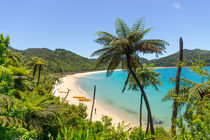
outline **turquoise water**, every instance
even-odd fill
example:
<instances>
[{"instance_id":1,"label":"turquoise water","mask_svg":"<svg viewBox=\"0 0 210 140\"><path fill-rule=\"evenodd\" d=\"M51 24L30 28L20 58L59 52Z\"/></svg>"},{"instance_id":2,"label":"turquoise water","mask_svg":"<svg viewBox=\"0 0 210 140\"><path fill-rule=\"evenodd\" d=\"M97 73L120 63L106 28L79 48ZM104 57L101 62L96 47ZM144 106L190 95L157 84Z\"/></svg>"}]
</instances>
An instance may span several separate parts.
<instances>
[{"instance_id":1,"label":"turquoise water","mask_svg":"<svg viewBox=\"0 0 210 140\"><path fill-rule=\"evenodd\" d=\"M105 73L101 73L89 75L85 77L78 78L77 83L80 88L85 91L88 96L91 97L93 96L93 88L96 84L96 99L97 103L102 105L111 112L116 114L122 119L138 124L139 112L140 96L140 92L133 91L127 90L122 94L122 90L124 82L127 76L125 72L121 71L116 71L112 76L107 78ZM166 94L168 90L175 86L169 82L169 78L175 77L177 68L162 68L160 69L156 69L157 72L160 72L161 77L160 79L163 84L160 86L158 91L151 87L146 88L146 92L150 105L152 111L152 115L154 116L156 120L160 120L163 121L163 124L157 124L166 128L170 127L172 108L171 110L172 103L171 101L165 102L161 102L161 100ZM183 68L181 76L188 78L196 82L201 82L201 77L194 73L188 68ZM146 117L147 115L145 106L144 104L143 111L143 121L146 122Z\"/></svg>"}]
</instances>

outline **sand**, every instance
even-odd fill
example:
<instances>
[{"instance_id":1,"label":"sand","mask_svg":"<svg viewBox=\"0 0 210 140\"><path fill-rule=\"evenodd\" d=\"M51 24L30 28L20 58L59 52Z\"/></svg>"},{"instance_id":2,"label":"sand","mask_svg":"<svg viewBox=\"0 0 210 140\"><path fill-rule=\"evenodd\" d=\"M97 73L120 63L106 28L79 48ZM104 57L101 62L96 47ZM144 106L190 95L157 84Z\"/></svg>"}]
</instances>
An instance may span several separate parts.
<instances>
[{"instance_id":1,"label":"sand","mask_svg":"<svg viewBox=\"0 0 210 140\"><path fill-rule=\"evenodd\" d=\"M79 73L72 75L67 75L62 78L63 83L59 85L56 85L53 92L55 92L54 96L60 96L62 102L63 99L66 95L66 93L62 93L61 91L65 91L66 92L69 88L70 90L70 92L68 96L65 101L66 101L70 104L80 105L78 104L80 103L84 103L87 107L87 112L88 114L87 119L91 118L90 117L92 105L92 99L90 102L86 102L78 101L78 99L77 98L73 98L73 96L82 96L89 99L93 98L88 96L85 92L80 89L78 85L76 85L76 80L78 77L82 77L93 74L104 72L106 72L106 70L101 70L103 71L95 71L91 72ZM94 107L94 109L92 119L94 121L101 121L102 115L106 115L112 118L112 122L114 126L117 126L118 123L123 121L127 124L130 124L130 126L138 126L138 124L136 123L134 123L128 120L124 121L117 113L113 113L113 111L108 110L96 101ZM147 126L143 125L143 129L145 129L145 127ZM156 67L159 68L165 68L163 67ZM95 107L96 109L96 114L95 111ZM118 70L120 70L119 68Z\"/></svg>"}]
</instances>

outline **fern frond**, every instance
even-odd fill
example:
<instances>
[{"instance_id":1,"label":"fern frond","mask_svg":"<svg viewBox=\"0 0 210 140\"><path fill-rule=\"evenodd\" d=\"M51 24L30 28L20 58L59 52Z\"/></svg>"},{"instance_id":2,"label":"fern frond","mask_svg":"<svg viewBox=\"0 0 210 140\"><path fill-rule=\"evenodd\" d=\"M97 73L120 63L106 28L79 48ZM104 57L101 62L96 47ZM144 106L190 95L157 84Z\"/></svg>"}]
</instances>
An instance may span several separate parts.
<instances>
[{"instance_id":1,"label":"fern frond","mask_svg":"<svg viewBox=\"0 0 210 140\"><path fill-rule=\"evenodd\" d=\"M127 25L122 19L118 18L116 18L115 23L116 34L118 35L118 38L126 38L126 37L130 31L129 27Z\"/></svg>"},{"instance_id":2,"label":"fern frond","mask_svg":"<svg viewBox=\"0 0 210 140\"><path fill-rule=\"evenodd\" d=\"M145 23L145 19L143 18L142 18L138 20L132 25L131 30L132 31L143 31L144 29L145 24L143 23Z\"/></svg>"}]
</instances>

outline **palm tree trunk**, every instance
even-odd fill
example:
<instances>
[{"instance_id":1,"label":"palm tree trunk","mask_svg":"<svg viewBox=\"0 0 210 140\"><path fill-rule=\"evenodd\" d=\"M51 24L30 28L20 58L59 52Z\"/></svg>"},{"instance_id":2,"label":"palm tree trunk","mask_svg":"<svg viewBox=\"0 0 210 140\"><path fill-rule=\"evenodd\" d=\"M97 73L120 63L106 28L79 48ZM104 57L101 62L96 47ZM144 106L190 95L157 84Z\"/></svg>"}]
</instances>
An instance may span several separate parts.
<instances>
[{"instance_id":1,"label":"palm tree trunk","mask_svg":"<svg viewBox=\"0 0 210 140\"><path fill-rule=\"evenodd\" d=\"M94 107L95 99L96 90L96 86L94 84L94 91L93 100L91 112L90 119L91 122L92 120L92 116Z\"/></svg>"},{"instance_id":2,"label":"palm tree trunk","mask_svg":"<svg viewBox=\"0 0 210 140\"><path fill-rule=\"evenodd\" d=\"M148 114L147 117L147 125L146 130L146 134L148 134L149 127L148 123L149 125L149 121L150 119Z\"/></svg>"},{"instance_id":3,"label":"palm tree trunk","mask_svg":"<svg viewBox=\"0 0 210 140\"><path fill-rule=\"evenodd\" d=\"M145 103L148 113L150 126L151 134L154 135L155 133L153 123L151 111L149 103L146 95L142 85L140 83L130 64L130 57L131 56L127 55L127 62L128 68L133 77L141 91L141 93L144 99Z\"/></svg>"},{"instance_id":4,"label":"palm tree trunk","mask_svg":"<svg viewBox=\"0 0 210 140\"><path fill-rule=\"evenodd\" d=\"M142 104L143 98L142 100L142 95L141 93L140 106L140 119L138 120L141 122L139 122L142 129Z\"/></svg>"},{"instance_id":5,"label":"palm tree trunk","mask_svg":"<svg viewBox=\"0 0 210 140\"><path fill-rule=\"evenodd\" d=\"M50 94L51 91L53 87L53 84L52 84L49 90L48 94Z\"/></svg>"},{"instance_id":6,"label":"palm tree trunk","mask_svg":"<svg viewBox=\"0 0 210 140\"><path fill-rule=\"evenodd\" d=\"M41 69L42 67L43 66L39 65L39 71L38 75L37 86L39 85L40 77L41 73Z\"/></svg>"},{"instance_id":7,"label":"palm tree trunk","mask_svg":"<svg viewBox=\"0 0 210 140\"><path fill-rule=\"evenodd\" d=\"M35 65L34 67L33 76L33 80L35 77L37 67L37 65Z\"/></svg>"},{"instance_id":8,"label":"palm tree trunk","mask_svg":"<svg viewBox=\"0 0 210 140\"><path fill-rule=\"evenodd\" d=\"M63 103L65 101L69 94L70 91L69 88L65 97L62 102Z\"/></svg>"},{"instance_id":9,"label":"palm tree trunk","mask_svg":"<svg viewBox=\"0 0 210 140\"><path fill-rule=\"evenodd\" d=\"M182 37L180 37L179 42L180 46L179 51L179 60L176 76L175 91L177 97L179 94L179 84L180 80L181 68L182 68L181 64L183 60L183 42ZM178 111L179 104L177 100L178 99L174 99L173 107L172 116L172 121L171 128L172 136L175 136L176 134L176 122Z\"/></svg>"}]
</instances>

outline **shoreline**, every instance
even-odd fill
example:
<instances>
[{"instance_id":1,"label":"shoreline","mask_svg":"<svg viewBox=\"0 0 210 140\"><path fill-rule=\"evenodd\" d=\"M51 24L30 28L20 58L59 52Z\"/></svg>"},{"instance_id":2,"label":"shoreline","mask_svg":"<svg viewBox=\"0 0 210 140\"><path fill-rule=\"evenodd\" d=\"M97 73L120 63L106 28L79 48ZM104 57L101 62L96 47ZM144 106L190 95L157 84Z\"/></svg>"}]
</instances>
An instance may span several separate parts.
<instances>
[{"instance_id":1,"label":"shoreline","mask_svg":"<svg viewBox=\"0 0 210 140\"><path fill-rule=\"evenodd\" d=\"M62 93L61 91L66 91L69 89L70 89L70 93L66 99L70 105L71 104L79 105L79 103L83 103L87 106L87 110L86 111L88 115L87 114L87 119L91 118L90 117L90 116L92 105L92 97L89 97L86 92L81 89L80 88L76 83L77 78L79 78L87 76L93 74L102 73L107 71L105 70L98 70L100 71L95 71L83 72L70 75L66 75L62 78L63 82L62 84L58 85L56 85L54 89L56 90L55 96L59 96L61 99L65 97L66 95L66 93ZM112 123L115 127L116 126L121 122L124 121L125 123L130 125L130 127L139 126L139 124L134 122L130 120L125 117L119 116L117 116L121 114L116 114L114 110L110 110L107 108L103 106L105 106L104 104L97 101L95 101L94 109L95 108L97 109L95 115L95 110L93 110L93 114L92 119L94 121L101 121L102 115L105 115L112 118ZM75 96L82 96L88 99L91 99L91 101L89 102L82 102L75 98L72 97ZM142 129L146 130L146 126L144 123L145 123L143 120L142 124L143 124ZM168 67L155 67L156 69L163 68L170 68ZM117 69L114 71L119 71L122 69Z\"/></svg>"},{"instance_id":2,"label":"shoreline","mask_svg":"<svg viewBox=\"0 0 210 140\"><path fill-rule=\"evenodd\" d=\"M83 77L93 74L106 72L106 70L101 70L103 71L86 72L84 73L79 73L71 75L67 75L62 78L63 82L62 84L58 85L55 86L54 90L56 90L55 96L59 96L61 99L62 100L66 95L66 93L62 93L61 91L67 91L67 89L70 89L70 93L66 99L70 105L71 104L79 105L79 103L83 103L87 106L87 110L86 111L88 115L87 114L87 119L91 118L90 117L90 116L92 105L92 97L90 97L84 92L86 91L82 91L78 85L76 83L77 78ZM102 116L105 115L112 118L112 122L113 126L117 127L118 123L120 123L124 120L125 124L129 124L131 128L132 127L137 126L139 125L126 120L126 121L116 114L115 114L113 110L109 110L102 104L98 102L98 99L95 103L94 108L96 108L96 115L94 109L92 119L94 121L101 121ZM81 102L77 100L79 99L73 98L73 96L83 96L88 99L91 99L91 101L89 102ZM146 129L146 126L143 125L143 129ZM118 71L122 69L120 69L115 70Z\"/></svg>"}]
</instances>

